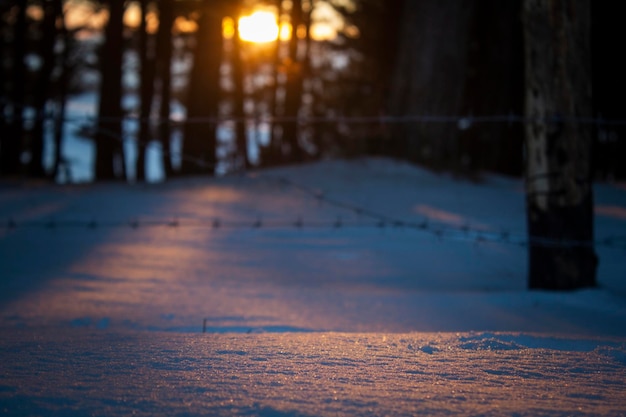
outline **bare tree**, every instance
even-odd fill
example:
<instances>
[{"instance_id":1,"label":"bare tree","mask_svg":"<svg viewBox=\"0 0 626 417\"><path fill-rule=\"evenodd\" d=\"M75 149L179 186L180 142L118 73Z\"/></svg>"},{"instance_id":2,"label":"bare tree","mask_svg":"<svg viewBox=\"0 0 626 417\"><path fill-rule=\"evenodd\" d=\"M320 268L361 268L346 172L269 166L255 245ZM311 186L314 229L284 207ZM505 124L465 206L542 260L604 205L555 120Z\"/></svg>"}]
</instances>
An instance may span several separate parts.
<instances>
[{"instance_id":1,"label":"bare tree","mask_svg":"<svg viewBox=\"0 0 626 417\"><path fill-rule=\"evenodd\" d=\"M96 143L96 159L95 176L96 180L108 180L125 177L125 167L122 138L122 119L123 115L121 106L122 90L122 81L123 27L124 1L109 0L109 20L105 29L105 43L101 52L100 62L101 70L101 77L98 119L98 125L95 139Z\"/></svg>"},{"instance_id":2,"label":"bare tree","mask_svg":"<svg viewBox=\"0 0 626 417\"><path fill-rule=\"evenodd\" d=\"M513 114L518 115L523 112L524 76L523 30L520 17L522 0L474 0L473 15L468 36L468 54L463 104L460 113L466 115L481 116ZM521 176L523 172L523 125L516 123L490 123L488 124L475 124L458 132L459 148L458 158L455 162L457 171L465 175L474 175L483 169L512 175Z\"/></svg>"},{"instance_id":3,"label":"bare tree","mask_svg":"<svg viewBox=\"0 0 626 417\"><path fill-rule=\"evenodd\" d=\"M423 1L405 1L401 22L399 51L392 85L389 112L394 115L416 114L421 115L454 115L459 113L463 100L467 67L467 37L474 4L472 0L421 0ZM404 142L397 151L404 157L416 162L420 162L436 168L451 168L458 151L457 146L458 129L455 125L430 123L420 125L410 124L399 126L393 135L397 138L403 138Z\"/></svg>"},{"instance_id":4,"label":"bare tree","mask_svg":"<svg viewBox=\"0 0 626 417\"><path fill-rule=\"evenodd\" d=\"M593 245L593 202L591 176L591 127L580 120L591 116L590 32L590 0L523 0L523 20L525 40L526 101L525 106L526 117L532 121L526 126L526 176L528 229L531 242L529 257L529 288L570 289L595 285L597 260Z\"/></svg>"},{"instance_id":5,"label":"bare tree","mask_svg":"<svg viewBox=\"0 0 626 417\"><path fill-rule=\"evenodd\" d=\"M151 137L150 132L150 117L154 93L155 64L156 62L155 49L151 43L151 39L147 31L148 0L140 0L141 16L141 20L139 30L139 46L138 50L140 59L140 117L139 130L137 144L136 177L138 181L145 181L146 159L146 155L147 147Z\"/></svg>"},{"instance_id":6,"label":"bare tree","mask_svg":"<svg viewBox=\"0 0 626 417\"><path fill-rule=\"evenodd\" d=\"M23 140L24 121L23 112L25 103L24 99L25 93L25 83L26 67L25 63L27 24L26 10L27 4L27 0L20 0L16 2L17 10L15 21L13 25L13 37L11 59L12 64L8 74L11 81L6 87L10 89L6 97L9 99L12 116L6 127L6 130L2 137L0 144L0 168L3 174L14 175L20 173L20 158L22 150Z\"/></svg>"},{"instance_id":7,"label":"bare tree","mask_svg":"<svg viewBox=\"0 0 626 417\"><path fill-rule=\"evenodd\" d=\"M297 162L302 161L304 157L304 153L299 141L299 132L297 120L299 113L301 103L303 88L303 60L301 59L298 35L298 30L303 23L302 0L292 0L291 9L291 23L292 29L291 38L289 41L289 52L285 67L287 80L286 85L285 108L285 114L286 120L282 127L284 143L288 144L289 150L289 160Z\"/></svg>"},{"instance_id":8,"label":"bare tree","mask_svg":"<svg viewBox=\"0 0 626 417\"><path fill-rule=\"evenodd\" d=\"M272 165L280 162L282 153L282 146L281 135L279 135L279 124L275 122L274 118L278 116L278 92L280 88L280 76L279 69L282 59L282 41L279 33L275 43L274 58L272 69L273 91L271 95L269 106L270 112L272 119L270 123L270 138L268 146L262 149L261 157L263 165ZM284 9L282 0L276 0L278 23L280 25Z\"/></svg>"},{"instance_id":9,"label":"bare tree","mask_svg":"<svg viewBox=\"0 0 626 417\"><path fill-rule=\"evenodd\" d=\"M211 2L210 7L205 4L198 22L193 65L190 76L187 106L187 113L188 121L185 127L183 147L183 154L193 156L193 159L185 158L183 162L181 173L186 175L203 173L214 174L217 163L217 123L219 115L219 103L221 94L220 81L220 69L222 61L223 49L222 19L224 15L223 0Z\"/></svg>"},{"instance_id":10,"label":"bare tree","mask_svg":"<svg viewBox=\"0 0 626 417\"><path fill-rule=\"evenodd\" d=\"M238 169L242 168L247 169L251 168L251 163L248 153L248 149L245 118L245 80L244 63L241 52L241 40L239 36L239 21L238 17L240 9L238 1L234 3L234 34L232 40L231 61L232 75L234 83L234 104L235 130L237 149L237 165L233 168Z\"/></svg>"},{"instance_id":11,"label":"bare tree","mask_svg":"<svg viewBox=\"0 0 626 417\"><path fill-rule=\"evenodd\" d=\"M162 156L163 166L166 177L171 177L173 173L172 160L170 151L171 145L170 141L171 131L170 119L171 105L171 95L172 73L171 69L172 61L172 27L174 20L173 0L159 0L159 28L157 33L156 48L157 69L159 74L160 92L159 121L159 138L162 148Z\"/></svg>"},{"instance_id":12,"label":"bare tree","mask_svg":"<svg viewBox=\"0 0 626 417\"><path fill-rule=\"evenodd\" d=\"M62 0L54 0L58 6L59 18L59 30L63 43L63 48L60 54L60 74L57 85L57 100L53 133L54 137L54 154L51 178L55 179L58 177L61 167L64 165L67 183L71 181L69 166L65 160L62 151L67 100L69 87L71 67L69 62L70 52L73 41L73 34L66 28L64 12L62 6Z\"/></svg>"},{"instance_id":13,"label":"bare tree","mask_svg":"<svg viewBox=\"0 0 626 417\"><path fill-rule=\"evenodd\" d=\"M42 64L37 76L34 87L33 96L33 102L36 113L36 117L31 135L31 159L29 165L30 176L40 178L45 177L46 173L44 167L43 159L44 151L44 136L45 132L44 127L46 116L46 106L51 96L51 77L55 64L55 52L54 48L57 35L57 30L56 23L62 12L62 4L60 0L49 0L43 3L43 10L42 35L39 46L40 53Z\"/></svg>"}]
</instances>

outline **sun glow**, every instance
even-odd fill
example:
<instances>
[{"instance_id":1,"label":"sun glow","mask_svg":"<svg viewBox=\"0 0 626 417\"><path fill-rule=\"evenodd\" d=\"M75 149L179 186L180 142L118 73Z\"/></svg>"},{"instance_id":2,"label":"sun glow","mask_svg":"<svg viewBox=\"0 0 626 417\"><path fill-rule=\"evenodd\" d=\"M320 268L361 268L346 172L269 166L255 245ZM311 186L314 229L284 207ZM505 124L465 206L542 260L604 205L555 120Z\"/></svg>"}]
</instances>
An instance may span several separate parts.
<instances>
[{"instance_id":1,"label":"sun glow","mask_svg":"<svg viewBox=\"0 0 626 417\"><path fill-rule=\"evenodd\" d=\"M275 41L279 34L279 26L278 26L275 14L265 11L257 11L248 16L244 16L239 19L239 38L245 41L257 43L263 43Z\"/></svg>"}]
</instances>

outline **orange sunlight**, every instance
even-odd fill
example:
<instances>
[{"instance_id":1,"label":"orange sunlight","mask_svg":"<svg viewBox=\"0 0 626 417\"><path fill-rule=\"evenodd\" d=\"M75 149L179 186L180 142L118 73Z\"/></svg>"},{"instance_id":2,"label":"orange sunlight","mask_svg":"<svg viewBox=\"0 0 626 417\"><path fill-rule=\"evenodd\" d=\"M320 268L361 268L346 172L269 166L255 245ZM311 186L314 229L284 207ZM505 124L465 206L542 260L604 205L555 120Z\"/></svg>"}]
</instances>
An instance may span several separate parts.
<instances>
[{"instance_id":1,"label":"orange sunlight","mask_svg":"<svg viewBox=\"0 0 626 417\"><path fill-rule=\"evenodd\" d=\"M267 11L257 11L252 14L247 16L242 16L239 20L239 38L245 41L256 43L265 43L275 41L279 35L279 28L275 14Z\"/></svg>"}]
</instances>

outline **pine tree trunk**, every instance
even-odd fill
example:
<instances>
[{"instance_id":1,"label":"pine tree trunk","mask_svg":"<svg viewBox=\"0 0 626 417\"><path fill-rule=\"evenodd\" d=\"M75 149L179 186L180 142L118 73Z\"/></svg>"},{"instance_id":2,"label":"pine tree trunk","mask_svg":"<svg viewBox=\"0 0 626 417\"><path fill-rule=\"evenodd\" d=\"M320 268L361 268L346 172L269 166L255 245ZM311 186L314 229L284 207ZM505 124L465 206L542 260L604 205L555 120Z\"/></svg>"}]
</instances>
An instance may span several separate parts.
<instances>
[{"instance_id":1,"label":"pine tree trunk","mask_svg":"<svg viewBox=\"0 0 626 417\"><path fill-rule=\"evenodd\" d=\"M186 123L183 146L183 154L192 158L184 158L181 173L185 175L202 174L214 175L217 162L217 133L219 112L220 88L220 69L222 61L223 46L221 8L218 4L211 7L206 6L198 22L193 66L191 72L189 86L189 95L187 105L187 117L191 120Z\"/></svg>"},{"instance_id":2,"label":"pine tree trunk","mask_svg":"<svg viewBox=\"0 0 626 417\"><path fill-rule=\"evenodd\" d=\"M6 115L5 110L8 106L8 102L4 98L8 96L7 86L6 83L0 83L0 115ZM4 157L5 147L8 140L7 135L3 134L0 138L0 177L4 172ZM5 62L7 57L7 45L3 43L0 43L0 61ZM8 132L8 126L6 117L0 117L0 132ZM7 80L9 75L4 65L0 65L0 80ZM0 32L4 34L7 29L7 23L4 19L0 19ZM4 13L4 8L0 8L0 13Z\"/></svg>"},{"instance_id":3,"label":"pine tree trunk","mask_svg":"<svg viewBox=\"0 0 626 417\"><path fill-rule=\"evenodd\" d=\"M161 97L159 111L159 138L161 143L163 168L167 178L171 177L173 173L170 138L171 132L170 120L171 84L172 38L172 26L174 21L173 0L160 0L159 5L159 27L157 35L157 65L159 70L160 88L160 93Z\"/></svg>"},{"instance_id":4,"label":"pine tree trunk","mask_svg":"<svg viewBox=\"0 0 626 417\"><path fill-rule=\"evenodd\" d=\"M270 123L270 134L269 143L266 148L262 149L262 164L266 166L276 165L282 160L282 138L278 133L279 124L275 120L278 116L278 95L280 87L280 78L279 69L282 59L281 53L282 42L279 29L279 35L276 41L274 56L274 64L272 69L273 89L269 106L272 119ZM278 23L280 28L283 11L283 0L276 0Z\"/></svg>"},{"instance_id":5,"label":"pine tree trunk","mask_svg":"<svg viewBox=\"0 0 626 417\"><path fill-rule=\"evenodd\" d=\"M106 40L100 57L101 73L101 80L98 119L98 128L96 134L96 157L95 176L96 180L110 180L125 176L124 158L122 136L122 119L123 115L121 106L122 92L122 70L123 42L123 26L124 2L109 0L109 19L105 31Z\"/></svg>"},{"instance_id":6,"label":"pine tree trunk","mask_svg":"<svg viewBox=\"0 0 626 417\"><path fill-rule=\"evenodd\" d=\"M11 101L12 115L7 127L6 132L2 135L0 168L3 174L14 175L19 174L21 170L20 159L24 133L24 121L23 116L24 106L25 80L26 68L25 64L26 38L26 16L27 0L21 0L17 2L17 10L13 33L14 33L12 47L12 63L9 75L11 79L9 96Z\"/></svg>"},{"instance_id":7,"label":"pine tree trunk","mask_svg":"<svg viewBox=\"0 0 626 417\"><path fill-rule=\"evenodd\" d=\"M154 52L149 44L150 39L147 30L147 12L148 0L140 0L141 14L141 20L139 38L140 72L140 95L141 99L140 108L140 119L137 146L136 175L137 181L144 181L146 176L146 152L150 139L150 117L154 92L155 61Z\"/></svg>"},{"instance_id":8,"label":"pine tree trunk","mask_svg":"<svg viewBox=\"0 0 626 417\"><path fill-rule=\"evenodd\" d=\"M303 81L302 62L299 56L299 40L297 35L298 29L303 22L302 9L302 0L292 0L291 21L292 29L291 38L289 42L289 60L287 64L287 77L285 103L285 115L287 119L283 125L283 141L289 145L289 160L295 162L302 161L304 156L303 150L299 142L299 125L297 121L300 108L303 85Z\"/></svg>"},{"instance_id":9,"label":"pine tree trunk","mask_svg":"<svg viewBox=\"0 0 626 417\"><path fill-rule=\"evenodd\" d=\"M399 51L391 88L390 111L392 115L422 115L453 116L460 113L465 85L469 26L471 19L474 2L470 0L421 0L404 2L404 9L400 23ZM394 137L405 142L398 150L399 156L440 169L452 168L458 156L458 127L453 123L434 123L412 124L399 124L394 132Z\"/></svg>"},{"instance_id":10,"label":"pine tree trunk","mask_svg":"<svg viewBox=\"0 0 626 417\"><path fill-rule=\"evenodd\" d=\"M525 41L526 96L525 111L530 123L526 125L527 215L530 243L529 258L529 287L547 289L571 289L596 285L597 258L593 246L593 202L590 166L591 160L591 127L577 121L591 116L591 97L589 20L590 0L523 0L523 18Z\"/></svg>"},{"instance_id":11,"label":"pine tree trunk","mask_svg":"<svg viewBox=\"0 0 626 417\"><path fill-rule=\"evenodd\" d=\"M43 29L42 27L43 36L40 42L40 52L42 60L42 65L37 78L34 94L34 105L37 116L34 125L31 137L31 158L29 166L30 177L42 178L46 175L44 167L43 159L45 140L46 105L48 101L50 92L50 76L53 72L55 61L54 46L57 34L56 24L57 18L61 11L61 4L57 1L48 1L44 5Z\"/></svg>"},{"instance_id":12,"label":"pine tree trunk","mask_svg":"<svg viewBox=\"0 0 626 417\"><path fill-rule=\"evenodd\" d=\"M234 95L234 108L236 140L238 157L237 160L238 164L234 169L249 169L251 165L249 158L246 130L245 113L245 102L244 79L243 63L240 45L238 20L235 18L235 32L232 40L233 44L231 61L235 88Z\"/></svg>"},{"instance_id":13,"label":"pine tree trunk","mask_svg":"<svg viewBox=\"0 0 626 417\"><path fill-rule=\"evenodd\" d=\"M58 86L57 109L55 113L54 130L54 150L53 167L51 175L52 179L57 179L62 164L64 165L66 176L65 180L68 184L71 180L69 162L64 160L62 149L63 144L64 128L66 112L66 104L67 100L70 74L69 59L70 45L72 41L72 36L67 29L65 22L65 17L62 5L62 0L55 0L60 18L60 26L59 30L63 41L63 50L60 57L61 74L58 81Z\"/></svg>"},{"instance_id":14,"label":"pine tree trunk","mask_svg":"<svg viewBox=\"0 0 626 417\"><path fill-rule=\"evenodd\" d=\"M520 17L522 0L474 0L474 12L470 26L470 42L468 54L466 85L461 113L476 116L519 114L523 113L524 93L524 63L522 23ZM523 172L523 142L524 130L522 125L517 123L492 123L488 124L476 124L467 129L459 131L459 166L461 173L473 175L480 170L495 171L506 174L520 176Z\"/></svg>"}]
</instances>

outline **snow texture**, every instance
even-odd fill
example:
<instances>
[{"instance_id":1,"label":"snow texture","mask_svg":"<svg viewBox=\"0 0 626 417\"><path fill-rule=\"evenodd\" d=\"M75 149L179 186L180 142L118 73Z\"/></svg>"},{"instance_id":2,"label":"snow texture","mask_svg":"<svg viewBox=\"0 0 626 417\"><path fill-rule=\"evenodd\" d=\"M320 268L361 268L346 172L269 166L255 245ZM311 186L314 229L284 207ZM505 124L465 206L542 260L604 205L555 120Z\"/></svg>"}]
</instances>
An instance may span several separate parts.
<instances>
[{"instance_id":1,"label":"snow texture","mask_svg":"<svg viewBox=\"0 0 626 417\"><path fill-rule=\"evenodd\" d=\"M624 343L610 343L587 340L566 340L528 335L411 333L407 334L348 333L195 334L74 332L69 340L43 332L16 331L2 342L2 356L5 363L0 393L4 413L12 415L106 416L111 415L233 415L256 416L387 415L400 416L429 415L563 415L623 415L625 402L624 361Z\"/></svg>"},{"instance_id":2,"label":"snow texture","mask_svg":"<svg viewBox=\"0 0 626 417\"><path fill-rule=\"evenodd\" d=\"M212 179L187 179L147 185L106 184L52 187L33 183L0 183L0 414L13 416L206 415L281 416L380 415L626 415L626 251L618 246L626 237L626 188L618 184L596 184L596 235L600 259L598 288L569 292L526 291L526 258L523 184L519 180L490 176L474 184L387 159L332 161Z\"/></svg>"}]
</instances>

